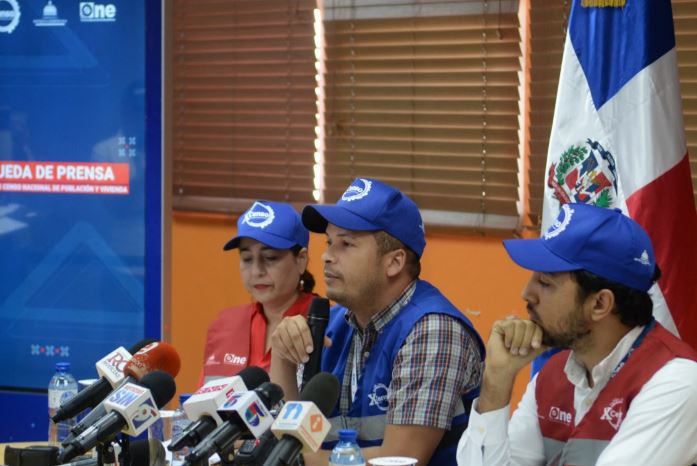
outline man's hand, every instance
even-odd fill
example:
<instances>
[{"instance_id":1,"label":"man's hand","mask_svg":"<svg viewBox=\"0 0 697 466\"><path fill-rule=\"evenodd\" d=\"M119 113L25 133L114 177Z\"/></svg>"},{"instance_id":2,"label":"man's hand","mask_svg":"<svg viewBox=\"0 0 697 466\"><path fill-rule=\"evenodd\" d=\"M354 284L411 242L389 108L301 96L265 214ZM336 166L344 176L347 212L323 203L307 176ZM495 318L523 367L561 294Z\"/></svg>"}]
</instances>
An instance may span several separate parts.
<instances>
[{"instance_id":1,"label":"man's hand","mask_svg":"<svg viewBox=\"0 0 697 466\"><path fill-rule=\"evenodd\" d=\"M486 367L498 372L507 371L515 375L544 350L542 343L543 329L530 320L524 320L517 318L508 318L510 319L495 321L487 345Z\"/></svg>"},{"instance_id":2,"label":"man's hand","mask_svg":"<svg viewBox=\"0 0 697 466\"><path fill-rule=\"evenodd\" d=\"M518 372L546 349L542 346L543 329L533 322L516 318L512 318L504 320L495 321L487 345L487 352L481 392L477 405L477 412L482 413L502 408L509 404L514 381Z\"/></svg>"},{"instance_id":3,"label":"man's hand","mask_svg":"<svg viewBox=\"0 0 697 466\"><path fill-rule=\"evenodd\" d=\"M313 350L313 346L311 333L305 317L300 315L283 318L276 328L271 339L272 354L284 360L297 364L308 362L309 355Z\"/></svg>"}]
</instances>

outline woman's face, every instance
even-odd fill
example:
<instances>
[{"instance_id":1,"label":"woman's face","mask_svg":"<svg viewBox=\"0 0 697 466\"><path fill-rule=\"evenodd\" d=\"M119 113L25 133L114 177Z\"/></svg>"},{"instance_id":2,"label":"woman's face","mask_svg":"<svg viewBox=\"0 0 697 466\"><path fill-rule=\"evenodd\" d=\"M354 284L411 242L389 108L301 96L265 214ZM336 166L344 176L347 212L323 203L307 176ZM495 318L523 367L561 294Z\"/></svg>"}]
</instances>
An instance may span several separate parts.
<instances>
[{"instance_id":1,"label":"woman's face","mask_svg":"<svg viewBox=\"0 0 697 466\"><path fill-rule=\"evenodd\" d=\"M266 307L275 307L282 306L292 299L298 291L300 278L307 266L307 253L304 249L296 256L289 250L273 249L256 240L249 238L241 238L239 247L240 261L240 271L244 286L254 299Z\"/></svg>"}]
</instances>

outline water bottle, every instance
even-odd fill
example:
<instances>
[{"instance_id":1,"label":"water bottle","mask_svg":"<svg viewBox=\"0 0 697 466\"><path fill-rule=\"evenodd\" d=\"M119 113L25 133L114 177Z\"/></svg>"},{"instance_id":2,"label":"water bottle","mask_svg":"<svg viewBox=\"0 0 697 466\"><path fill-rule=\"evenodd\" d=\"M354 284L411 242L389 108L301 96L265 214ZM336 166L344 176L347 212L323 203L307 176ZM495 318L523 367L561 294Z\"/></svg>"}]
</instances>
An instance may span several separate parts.
<instances>
[{"instance_id":1,"label":"water bottle","mask_svg":"<svg viewBox=\"0 0 697 466\"><path fill-rule=\"evenodd\" d=\"M74 418L62 421L56 424L51 419L55 414L60 406L69 399L75 396L78 391L78 386L75 378L69 373L70 369L70 362L60 362L56 364L56 372L49 382L48 391L49 424L48 441L54 444L59 443L69 435L70 431L77 423Z\"/></svg>"},{"instance_id":2,"label":"water bottle","mask_svg":"<svg viewBox=\"0 0 697 466\"><path fill-rule=\"evenodd\" d=\"M357 432L351 429L344 429L339 431L339 441L333 449L329 459L329 466L349 465L356 466L365 466L366 464L360 448L356 442Z\"/></svg>"},{"instance_id":3,"label":"water bottle","mask_svg":"<svg viewBox=\"0 0 697 466\"><path fill-rule=\"evenodd\" d=\"M187 417L183 408L183 404L191 395L190 393L186 393L179 396L180 403L173 415L172 430L172 439L178 438L184 430L188 427L191 422ZM189 454L189 447L185 447L173 452L171 465L174 466L182 465L186 456Z\"/></svg>"}]
</instances>

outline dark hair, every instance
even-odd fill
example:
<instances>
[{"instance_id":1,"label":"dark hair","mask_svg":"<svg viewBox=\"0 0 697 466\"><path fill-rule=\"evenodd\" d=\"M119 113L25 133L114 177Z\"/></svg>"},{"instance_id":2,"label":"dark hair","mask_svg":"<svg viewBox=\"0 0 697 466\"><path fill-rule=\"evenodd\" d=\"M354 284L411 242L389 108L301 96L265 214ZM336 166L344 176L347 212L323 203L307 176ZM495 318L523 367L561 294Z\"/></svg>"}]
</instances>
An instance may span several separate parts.
<instances>
[{"instance_id":1,"label":"dark hair","mask_svg":"<svg viewBox=\"0 0 697 466\"><path fill-rule=\"evenodd\" d=\"M312 293L316 282L312 274L306 269L301 275L299 284L301 291L308 293ZM305 248L299 245L294 245L290 250L293 255L297 257L301 250Z\"/></svg>"},{"instance_id":2,"label":"dark hair","mask_svg":"<svg viewBox=\"0 0 697 466\"><path fill-rule=\"evenodd\" d=\"M630 327L641 326L645 325L652 319L653 304L652 300L648 292L629 287L601 277L585 270L571 271L571 274L579 286L578 297L580 301L584 300L592 293L597 292L603 289L607 289L612 292L615 298L615 307L612 312L618 314L622 323ZM657 264L654 271L653 281L657 281L661 277L661 272Z\"/></svg>"},{"instance_id":3,"label":"dark hair","mask_svg":"<svg viewBox=\"0 0 697 466\"><path fill-rule=\"evenodd\" d=\"M376 241L378 249L378 253L382 256L389 252L399 249L405 250L407 258L406 261L406 268L411 278L415 279L419 277L421 269L420 259L410 248L406 246L400 241L383 230L374 232L374 237Z\"/></svg>"}]
</instances>

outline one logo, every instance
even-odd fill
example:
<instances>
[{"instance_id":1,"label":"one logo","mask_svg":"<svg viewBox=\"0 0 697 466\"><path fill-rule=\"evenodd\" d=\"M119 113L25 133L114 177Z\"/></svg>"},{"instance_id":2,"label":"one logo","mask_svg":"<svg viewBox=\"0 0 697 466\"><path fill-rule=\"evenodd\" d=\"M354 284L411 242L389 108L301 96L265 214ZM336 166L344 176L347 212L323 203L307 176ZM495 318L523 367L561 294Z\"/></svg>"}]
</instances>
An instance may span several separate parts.
<instances>
[{"instance_id":1,"label":"one logo","mask_svg":"<svg viewBox=\"0 0 697 466\"><path fill-rule=\"evenodd\" d=\"M15 0L0 0L0 33L4 33L11 34L19 23L21 13L19 3Z\"/></svg>"},{"instance_id":2,"label":"one logo","mask_svg":"<svg viewBox=\"0 0 697 466\"><path fill-rule=\"evenodd\" d=\"M275 213L272 207L259 202L254 202L251 208L245 213L243 222L252 227L264 229L274 221L275 217Z\"/></svg>"},{"instance_id":3,"label":"one logo","mask_svg":"<svg viewBox=\"0 0 697 466\"><path fill-rule=\"evenodd\" d=\"M81 22L116 22L116 6L113 4L100 4L93 2L80 2L79 7L79 16Z\"/></svg>"},{"instance_id":4,"label":"one logo","mask_svg":"<svg viewBox=\"0 0 697 466\"><path fill-rule=\"evenodd\" d=\"M615 206L617 198L617 172L614 157L599 142L587 139L585 146L571 146L561 154L557 162L551 164L548 174L547 186L553 190L552 196L562 205L568 203L584 203L606 208Z\"/></svg>"},{"instance_id":5,"label":"one logo","mask_svg":"<svg viewBox=\"0 0 697 466\"><path fill-rule=\"evenodd\" d=\"M544 239L548 240L557 236L562 233L566 229L570 222L575 211L570 206L566 204L562 206L562 209L558 219L552 224L544 235Z\"/></svg>"},{"instance_id":6,"label":"one logo","mask_svg":"<svg viewBox=\"0 0 697 466\"><path fill-rule=\"evenodd\" d=\"M47 4L43 7L43 14L42 18L33 20L33 23L38 27L59 27L63 26L67 23L67 19L62 19L58 16L58 12L56 6L52 4L52 0L48 0Z\"/></svg>"},{"instance_id":7,"label":"one logo","mask_svg":"<svg viewBox=\"0 0 697 466\"><path fill-rule=\"evenodd\" d=\"M634 261L638 262L643 265L646 266L650 266L651 264L650 258L647 251L645 250L644 250L639 258L634 258Z\"/></svg>"},{"instance_id":8,"label":"one logo","mask_svg":"<svg viewBox=\"0 0 697 466\"><path fill-rule=\"evenodd\" d=\"M314 414L316 415L311 415L310 420L311 431L314 433L321 432L323 428L323 416L319 414Z\"/></svg>"},{"instance_id":9,"label":"one logo","mask_svg":"<svg viewBox=\"0 0 697 466\"><path fill-rule=\"evenodd\" d=\"M389 393L389 390L387 386L381 383L378 383L373 386L372 392L368 394L369 402L369 406L374 406L381 410L387 412L389 405L388 397Z\"/></svg>"},{"instance_id":10,"label":"one logo","mask_svg":"<svg viewBox=\"0 0 697 466\"><path fill-rule=\"evenodd\" d=\"M139 406L131 419L135 430L151 419L157 417L158 411L150 399L144 401L144 403Z\"/></svg>"},{"instance_id":11,"label":"one logo","mask_svg":"<svg viewBox=\"0 0 697 466\"><path fill-rule=\"evenodd\" d=\"M264 416L263 410L258 406L256 402L252 402L246 410L244 415L246 420L248 424L254 427L258 426L260 424L261 420Z\"/></svg>"},{"instance_id":12,"label":"one logo","mask_svg":"<svg viewBox=\"0 0 697 466\"><path fill-rule=\"evenodd\" d=\"M372 186L372 182L362 178L360 178L356 181L363 184L363 187L356 184L353 184L346 189L341 198L343 201L350 202L361 199L367 196L370 191Z\"/></svg>"},{"instance_id":13,"label":"one logo","mask_svg":"<svg viewBox=\"0 0 697 466\"><path fill-rule=\"evenodd\" d=\"M233 353L226 353L224 356L224 362L225 364L236 365L245 365L247 361L247 357L239 356Z\"/></svg>"},{"instance_id":14,"label":"one logo","mask_svg":"<svg viewBox=\"0 0 697 466\"><path fill-rule=\"evenodd\" d=\"M285 405L283 411L283 415L282 420L297 420L302 413L304 407L300 403L290 402Z\"/></svg>"},{"instance_id":15,"label":"one logo","mask_svg":"<svg viewBox=\"0 0 697 466\"><path fill-rule=\"evenodd\" d=\"M557 422L568 425L572 425L572 417L571 413L562 410L555 406L551 406L548 417L552 421Z\"/></svg>"},{"instance_id":16,"label":"one logo","mask_svg":"<svg viewBox=\"0 0 697 466\"><path fill-rule=\"evenodd\" d=\"M608 406L604 408L603 413L600 418L601 420L605 420L617 431L623 419L623 408L624 400L620 398L617 398L612 400Z\"/></svg>"}]
</instances>

